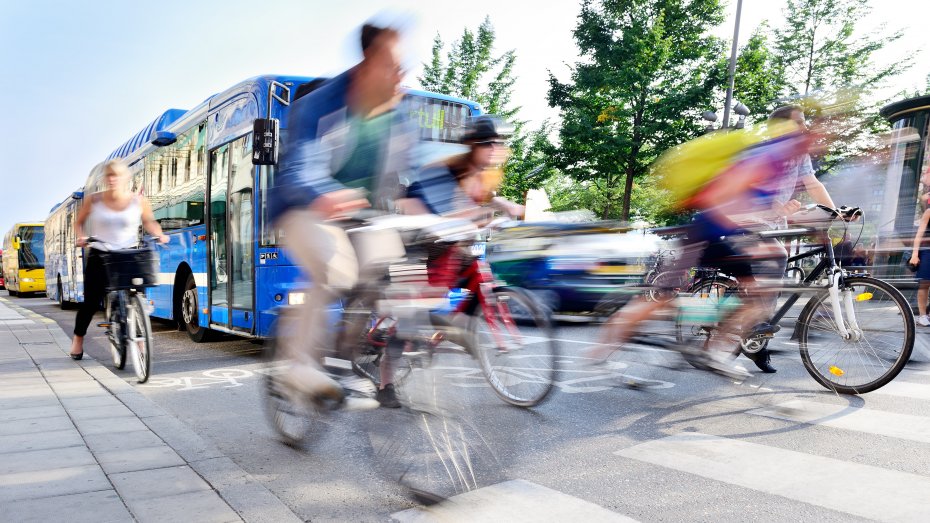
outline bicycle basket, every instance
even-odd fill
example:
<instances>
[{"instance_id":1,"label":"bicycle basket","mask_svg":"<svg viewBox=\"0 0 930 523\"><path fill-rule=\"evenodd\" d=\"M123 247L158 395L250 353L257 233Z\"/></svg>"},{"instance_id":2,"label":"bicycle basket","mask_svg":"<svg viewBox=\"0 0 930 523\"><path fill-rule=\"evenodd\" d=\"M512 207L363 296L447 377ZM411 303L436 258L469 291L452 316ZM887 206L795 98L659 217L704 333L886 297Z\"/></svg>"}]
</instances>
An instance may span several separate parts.
<instances>
[{"instance_id":1,"label":"bicycle basket","mask_svg":"<svg viewBox=\"0 0 930 523\"><path fill-rule=\"evenodd\" d=\"M136 249L117 250L100 253L108 277L107 290L115 290L135 288L135 289L158 286L158 259L156 251L151 248L140 248Z\"/></svg>"}]
</instances>

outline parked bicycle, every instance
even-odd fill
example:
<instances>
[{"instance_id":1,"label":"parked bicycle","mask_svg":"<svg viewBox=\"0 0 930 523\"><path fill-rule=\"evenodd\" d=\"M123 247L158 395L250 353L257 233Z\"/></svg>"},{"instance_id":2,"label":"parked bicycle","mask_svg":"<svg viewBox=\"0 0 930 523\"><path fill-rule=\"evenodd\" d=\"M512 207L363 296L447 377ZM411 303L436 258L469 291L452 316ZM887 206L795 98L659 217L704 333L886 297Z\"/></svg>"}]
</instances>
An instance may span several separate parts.
<instances>
[{"instance_id":1,"label":"parked bicycle","mask_svg":"<svg viewBox=\"0 0 930 523\"><path fill-rule=\"evenodd\" d=\"M152 333L149 315L150 310L144 292L145 288L157 285L157 256L154 246L154 238L146 237L140 248L100 252L107 275L106 321L97 325L105 328L115 368L123 370L128 359L131 363L139 384L144 383L150 378L152 362ZM88 245L100 242L97 238L91 237L86 239Z\"/></svg>"}]
</instances>

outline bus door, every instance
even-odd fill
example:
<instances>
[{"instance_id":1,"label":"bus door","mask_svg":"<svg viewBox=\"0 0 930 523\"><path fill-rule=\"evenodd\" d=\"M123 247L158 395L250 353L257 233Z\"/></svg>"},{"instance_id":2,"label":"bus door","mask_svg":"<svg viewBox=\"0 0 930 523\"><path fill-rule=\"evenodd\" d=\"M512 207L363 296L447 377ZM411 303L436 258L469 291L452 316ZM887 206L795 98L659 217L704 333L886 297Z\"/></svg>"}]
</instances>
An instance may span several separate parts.
<instances>
[{"instance_id":1,"label":"bus door","mask_svg":"<svg viewBox=\"0 0 930 523\"><path fill-rule=\"evenodd\" d=\"M254 167L251 160L252 146L251 134L212 150L210 155L209 214L209 261L208 266L210 317L210 324L238 331L252 333L254 325L253 214L253 202Z\"/></svg>"}]
</instances>

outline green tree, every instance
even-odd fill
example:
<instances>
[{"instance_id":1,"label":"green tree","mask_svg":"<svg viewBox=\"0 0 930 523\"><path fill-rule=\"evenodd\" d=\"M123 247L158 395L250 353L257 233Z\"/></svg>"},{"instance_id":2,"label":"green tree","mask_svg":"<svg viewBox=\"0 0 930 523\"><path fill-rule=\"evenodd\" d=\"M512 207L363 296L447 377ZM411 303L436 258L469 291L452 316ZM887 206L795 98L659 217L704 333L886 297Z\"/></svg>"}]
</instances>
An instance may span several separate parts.
<instances>
[{"instance_id":1,"label":"green tree","mask_svg":"<svg viewBox=\"0 0 930 523\"><path fill-rule=\"evenodd\" d=\"M868 89L874 88L890 77L908 68L909 58L885 65L876 64L873 59L874 53L902 37L902 31L887 34L882 27L870 34L857 34L856 27L871 11L867 0L788 0L784 11L785 23L776 33L775 44L779 64L785 75L790 94L808 95L815 91L831 91L852 86Z\"/></svg>"},{"instance_id":2,"label":"green tree","mask_svg":"<svg viewBox=\"0 0 930 523\"><path fill-rule=\"evenodd\" d=\"M522 203L527 189L541 187L545 180L554 170L546 164L546 159L553 149L548 137L553 127L546 121L537 129L528 133L523 130L524 123L518 120L519 107L513 105L512 97L515 80L512 72L517 57L514 49L495 56L494 47L496 36L489 17L485 19L475 32L466 28L460 37L452 43L444 58L444 43L437 33L433 43L431 62L424 64L424 71L418 79L422 89L476 101L481 104L485 112L501 116L515 124L516 131L509 144L513 154L504 167L504 179L499 192L504 196Z\"/></svg>"},{"instance_id":3,"label":"green tree","mask_svg":"<svg viewBox=\"0 0 930 523\"><path fill-rule=\"evenodd\" d=\"M782 65L773 51L768 35L769 31L767 24L763 24L754 32L738 54L734 80L734 98L746 105L751 111L751 120L757 121L765 118L779 105L778 101L786 87ZM726 61L722 60L721 67L726 68Z\"/></svg>"},{"instance_id":4,"label":"green tree","mask_svg":"<svg viewBox=\"0 0 930 523\"><path fill-rule=\"evenodd\" d=\"M594 195L590 208L602 218L630 219L632 194L636 180L644 176L653 160L663 151L700 133L699 114L710 105L723 80L716 65L724 50L721 40L708 35L707 29L723 22L723 12L719 0L584 0L574 35L583 59L572 67L571 81L563 83L550 74L549 104L560 109L562 121L559 131L560 144L554 157L556 166Z\"/></svg>"},{"instance_id":5,"label":"green tree","mask_svg":"<svg viewBox=\"0 0 930 523\"><path fill-rule=\"evenodd\" d=\"M784 74L785 87L782 94L789 98L814 94L830 103L841 102L844 106L844 118L830 121L828 130L835 138L824 153L814 159L818 175L824 174L848 157L860 155L875 145L871 136L887 128L887 124L878 114L878 109L887 102L876 98L872 93L889 79L908 68L912 60L907 58L888 64L875 63L875 53L902 36L901 31L887 32L883 26L869 34L857 30L857 25L872 12L866 0L787 0L784 25L775 33L774 41L778 67ZM808 117L817 116L818 109L808 109Z\"/></svg>"}]
</instances>

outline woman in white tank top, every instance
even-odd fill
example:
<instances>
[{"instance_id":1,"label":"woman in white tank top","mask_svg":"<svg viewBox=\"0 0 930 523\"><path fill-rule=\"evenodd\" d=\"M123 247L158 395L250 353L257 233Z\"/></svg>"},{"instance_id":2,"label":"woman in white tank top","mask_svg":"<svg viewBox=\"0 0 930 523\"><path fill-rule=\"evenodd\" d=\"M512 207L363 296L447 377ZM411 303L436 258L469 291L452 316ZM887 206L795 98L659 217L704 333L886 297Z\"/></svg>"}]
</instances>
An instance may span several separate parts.
<instances>
[{"instance_id":1,"label":"woman in white tank top","mask_svg":"<svg viewBox=\"0 0 930 523\"><path fill-rule=\"evenodd\" d=\"M90 323L104 295L107 277L99 252L132 248L138 244L140 224L161 243L167 243L169 239L155 219L148 201L140 195L133 194L129 189L130 173L126 165L121 160L110 160L104 167L105 191L91 195L84 201L77 218L75 229L78 247L87 246L85 229L99 241L91 245L86 259L84 275L84 300L77 314L70 357L79 361L83 355L83 339Z\"/></svg>"}]
</instances>

